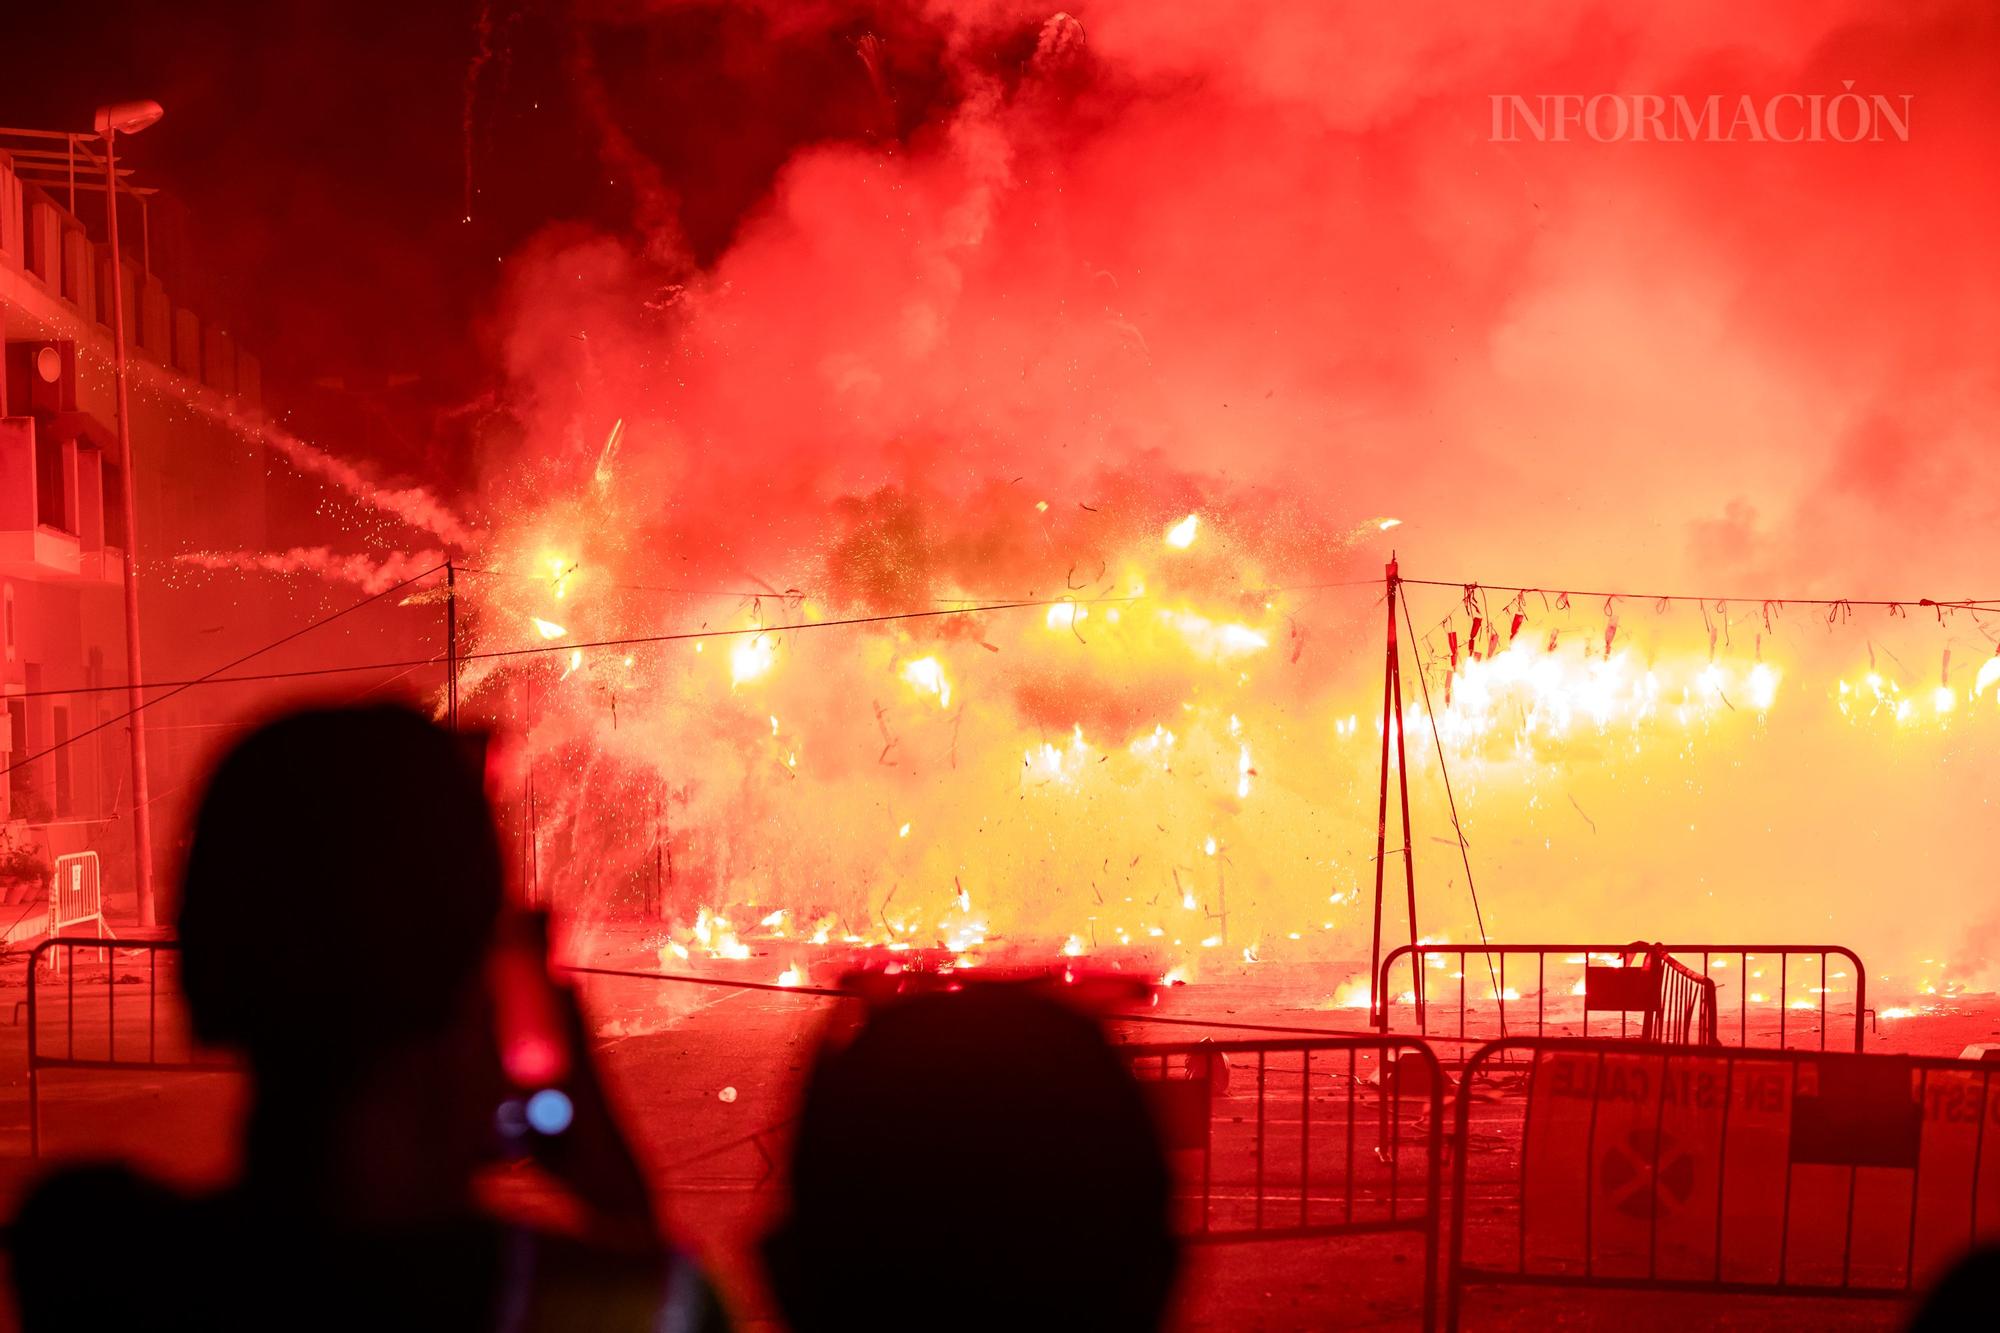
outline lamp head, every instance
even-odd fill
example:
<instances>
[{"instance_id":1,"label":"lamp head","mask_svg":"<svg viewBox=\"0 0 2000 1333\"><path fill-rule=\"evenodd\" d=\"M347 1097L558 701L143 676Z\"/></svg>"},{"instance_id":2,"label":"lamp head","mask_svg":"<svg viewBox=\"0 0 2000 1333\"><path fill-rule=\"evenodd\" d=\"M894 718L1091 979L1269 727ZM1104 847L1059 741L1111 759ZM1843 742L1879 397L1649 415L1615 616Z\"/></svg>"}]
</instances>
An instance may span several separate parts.
<instances>
[{"instance_id":1,"label":"lamp head","mask_svg":"<svg viewBox=\"0 0 2000 1333\"><path fill-rule=\"evenodd\" d=\"M99 134L107 134L116 132L135 133L147 128L162 118L164 111L160 104L150 100L139 100L112 104L98 108L95 114L94 127Z\"/></svg>"}]
</instances>

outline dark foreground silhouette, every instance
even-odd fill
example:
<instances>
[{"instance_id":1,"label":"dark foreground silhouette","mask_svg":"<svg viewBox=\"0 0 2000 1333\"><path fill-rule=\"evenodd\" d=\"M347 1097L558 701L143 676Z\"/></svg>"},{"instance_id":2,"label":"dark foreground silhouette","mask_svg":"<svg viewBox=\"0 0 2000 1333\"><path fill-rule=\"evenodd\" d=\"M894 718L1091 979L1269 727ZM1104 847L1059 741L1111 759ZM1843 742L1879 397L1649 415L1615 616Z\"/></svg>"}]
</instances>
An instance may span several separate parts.
<instances>
[{"instance_id":1,"label":"dark foreground silhouette","mask_svg":"<svg viewBox=\"0 0 2000 1333\"><path fill-rule=\"evenodd\" d=\"M1989 1330L2000 1328L2000 1247L1986 1246L1972 1250L1942 1277L1923 1302L1911 1324L1911 1333L1955 1333L1959 1330Z\"/></svg>"},{"instance_id":2,"label":"dark foreground silhouette","mask_svg":"<svg viewBox=\"0 0 2000 1333\"><path fill-rule=\"evenodd\" d=\"M778 1302L797 1333L842 1329L1034 1329L1151 1330L1160 1326L1177 1267L1177 1250L1169 1229L1169 1179L1161 1145L1138 1086L1095 1022L1050 998L1009 985L977 985L890 1004L870 1015L849 1043L829 1045L809 1078L791 1168L791 1214L767 1242L766 1256Z\"/></svg>"},{"instance_id":3,"label":"dark foreground silhouette","mask_svg":"<svg viewBox=\"0 0 2000 1333\"><path fill-rule=\"evenodd\" d=\"M644 1183L591 1070L573 997L547 982L539 954L529 969L495 967L497 941L505 939L501 857L479 772L458 739L403 708L383 708L308 711L267 724L235 748L213 774L193 831L180 908L184 986L197 1038L242 1055L254 1087L239 1183L219 1194L189 1198L116 1167L72 1169L47 1180L27 1201L13 1229L13 1268L23 1329L650 1329L715 1327L702 1283L659 1242ZM501 1133L506 1107L523 1105L503 1069L495 975L536 980L545 1032L568 1056L559 1116L537 1115L555 1134ZM569 1197L576 1223L560 1233L499 1222L474 1199L480 1171L506 1146L527 1148Z\"/></svg>"}]
</instances>

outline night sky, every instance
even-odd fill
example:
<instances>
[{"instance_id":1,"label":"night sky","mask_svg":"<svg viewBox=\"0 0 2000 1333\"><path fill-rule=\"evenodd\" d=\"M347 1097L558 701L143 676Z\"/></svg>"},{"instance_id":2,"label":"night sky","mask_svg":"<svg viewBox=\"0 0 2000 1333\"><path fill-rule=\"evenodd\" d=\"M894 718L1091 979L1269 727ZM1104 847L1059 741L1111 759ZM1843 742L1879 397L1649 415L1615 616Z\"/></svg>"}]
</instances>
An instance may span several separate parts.
<instances>
[{"instance_id":1,"label":"night sky","mask_svg":"<svg viewBox=\"0 0 2000 1333\"><path fill-rule=\"evenodd\" d=\"M346 434L353 412L396 433L358 432L348 450L409 459L415 447L431 469L453 474L452 444L409 429L486 391L488 320L506 257L546 228L678 237L665 266L704 265L727 246L792 151L818 140L909 135L952 100L935 37L913 18L851 6L797 23L731 5L626 6L578 0L303 1L276 5L192 0L187 3L21 7L4 22L20 60L0 84L0 125L88 129L96 104L142 96L161 101L168 116L124 151L143 179L172 198L154 213L155 258L176 298L234 328L263 360L275 400ZM894 110L878 97L855 45L869 31L896 34L882 73Z\"/></svg>"}]
</instances>

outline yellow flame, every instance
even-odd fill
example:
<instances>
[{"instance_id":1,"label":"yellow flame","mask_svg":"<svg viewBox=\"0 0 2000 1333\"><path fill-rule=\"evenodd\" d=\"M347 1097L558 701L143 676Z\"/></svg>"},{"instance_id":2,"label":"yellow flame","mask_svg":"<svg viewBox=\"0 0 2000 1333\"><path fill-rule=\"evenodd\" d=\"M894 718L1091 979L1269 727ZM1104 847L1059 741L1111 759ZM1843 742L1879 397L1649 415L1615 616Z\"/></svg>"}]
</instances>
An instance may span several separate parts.
<instances>
[{"instance_id":1,"label":"yellow flame","mask_svg":"<svg viewBox=\"0 0 2000 1333\"><path fill-rule=\"evenodd\" d=\"M905 663L902 673L903 678L914 688L921 692L937 695L940 708L950 705L951 687L937 658L928 656Z\"/></svg>"},{"instance_id":2,"label":"yellow flame","mask_svg":"<svg viewBox=\"0 0 2000 1333\"><path fill-rule=\"evenodd\" d=\"M1070 631L1078 622L1088 618L1088 608L1073 602L1063 602L1049 606L1045 621L1050 629Z\"/></svg>"},{"instance_id":3,"label":"yellow flame","mask_svg":"<svg viewBox=\"0 0 2000 1333\"><path fill-rule=\"evenodd\" d=\"M2000 681L2000 653L1984 662L1976 675L1972 693L1975 698L1981 697L1988 688Z\"/></svg>"},{"instance_id":4,"label":"yellow flame","mask_svg":"<svg viewBox=\"0 0 2000 1333\"><path fill-rule=\"evenodd\" d=\"M774 662L775 646L772 640L763 633L739 639L732 650L731 659L732 685L762 677L769 671Z\"/></svg>"}]
</instances>

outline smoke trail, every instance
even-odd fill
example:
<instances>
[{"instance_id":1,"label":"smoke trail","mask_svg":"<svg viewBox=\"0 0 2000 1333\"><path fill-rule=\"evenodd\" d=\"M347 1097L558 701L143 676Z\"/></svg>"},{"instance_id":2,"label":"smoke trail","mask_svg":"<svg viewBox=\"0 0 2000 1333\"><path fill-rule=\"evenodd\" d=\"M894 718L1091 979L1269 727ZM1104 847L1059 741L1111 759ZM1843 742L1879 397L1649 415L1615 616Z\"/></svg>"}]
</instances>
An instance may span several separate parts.
<instances>
[{"instance_id":1,"label":"smoke trail","mask_svg":"<svg viewBox=\"0 0 2000 1333\"><path fill-rule=\"evenodd\" d=\"M206 393L190 393L185 379L142 358L133 361L134 376L151 388L177 396L189 408L230 429L246 440L268 445L304 473L329 481L360 503L425 532L454 547L465 548L475 544L479 535L423 486L392 487L379 485L365 476L360 469L279 427L260 411L241 409L233 400L213 399Z\"/></svg>"},{"instance_id":2,"label":"smoke trail","mask_svg":"<svg viewBox=\"0 0 2000 1333\"><path fill-rule=\"evenodd\" d=\"M258 436L302 471L329 480L357 500L434 535L451 546L465 548L477 540L472 530L423 487L382 487L371 482L354 466L274 426L266 425L257 430Z\"/></svg>"},{"instance_id":3,"label":"smoke trail","mask_svg":"<svg viewBox=\"0 0 2000 1333\"><path fill-rule=\"evenodd\" d=\"M351 584L368 593L380 592L444 562L447 557L441 551L427 550L413 554L397 553L379 559L369 555L336 553L325 547L293 548L283 552L196 552L179 555L176 562L207 570L249 571L282 574L311 574L327 580Z\"/></svg>"}]
</instances>

